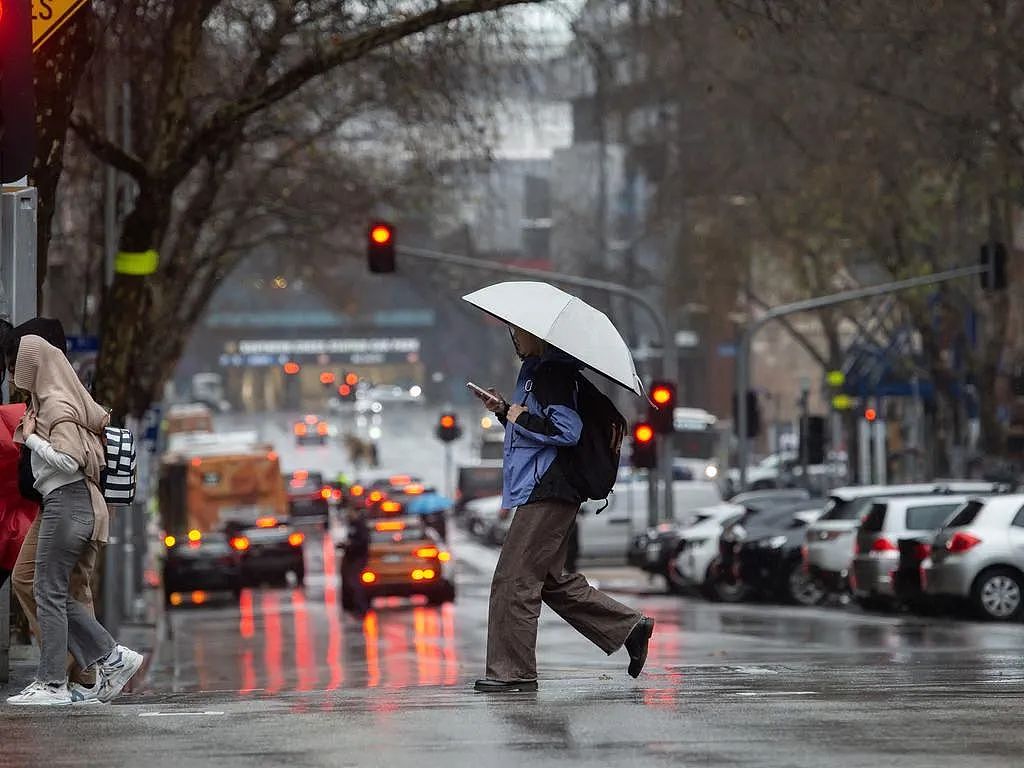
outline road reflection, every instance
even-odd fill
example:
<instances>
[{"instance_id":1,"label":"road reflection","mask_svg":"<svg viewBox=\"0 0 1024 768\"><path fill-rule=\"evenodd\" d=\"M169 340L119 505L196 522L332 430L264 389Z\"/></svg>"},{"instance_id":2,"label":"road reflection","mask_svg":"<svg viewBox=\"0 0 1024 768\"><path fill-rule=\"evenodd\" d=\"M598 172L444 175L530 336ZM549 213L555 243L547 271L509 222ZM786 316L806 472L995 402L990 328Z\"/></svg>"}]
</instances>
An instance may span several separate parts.
<instances>
[{"instance_id":1,"label":"road reflection","mask_svg":"<svg viewBox=\"0 0 1024 768\"><path fill-rule=\"evenodd\" d=\"M244 695L364 688L400 689L412 686L452 686L460 684L454 605L427 606L422 599L408 600L393 598L376 601L374 609L362 621L340 611L338 578L333 543L325 536L309 560L322 562L323 572L310 579L307 588L243 590L237 609L212 607L172 613L179 662L174 671L174 690L230 689Z\"/></svg>"}]
</instances>

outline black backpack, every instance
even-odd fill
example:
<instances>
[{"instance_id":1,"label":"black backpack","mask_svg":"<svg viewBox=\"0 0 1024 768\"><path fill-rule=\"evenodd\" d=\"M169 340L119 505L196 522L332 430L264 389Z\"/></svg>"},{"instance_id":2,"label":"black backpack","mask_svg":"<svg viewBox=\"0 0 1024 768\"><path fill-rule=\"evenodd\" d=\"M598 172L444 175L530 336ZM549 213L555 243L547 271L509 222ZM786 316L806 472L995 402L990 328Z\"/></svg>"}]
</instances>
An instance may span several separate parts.
<instances>
[{"instance_id":1,"label":"black backpack","mask_svg":"<svg viewBox=\"0 0 1024 768\"><path fill-rule=\"evenodd\" d=\"M582 421L582 430L579 442L575 446L559 447L557 460L566 480L584 500L607 500L617 479L621 446L628 423L609 398L581 373L575 373L576 409ZM547 407L540 392L543 388L543 375L540 375L541 385L533 391L542 406Z\"/></svg>"}]
</instances>

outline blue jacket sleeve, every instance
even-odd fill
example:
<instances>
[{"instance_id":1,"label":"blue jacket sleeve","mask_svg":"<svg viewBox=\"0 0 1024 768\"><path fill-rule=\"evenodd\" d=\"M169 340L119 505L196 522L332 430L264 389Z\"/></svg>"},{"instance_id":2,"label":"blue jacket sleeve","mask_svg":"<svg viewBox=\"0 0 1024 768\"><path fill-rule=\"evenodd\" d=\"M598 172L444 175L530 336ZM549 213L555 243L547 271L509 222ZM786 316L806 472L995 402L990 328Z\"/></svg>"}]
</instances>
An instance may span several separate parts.
<instances>
[{"instance_id":1,"label":"blue jacket sleeve","mask_svg":"<svg viewBox=\"0 0 1024 768\"><path fill-rule=\"evenodd\" d=\"M541 416L531 412L521 414L512 427L517 434L540 445L561 446L572 446L579 442L582 431L582 422L578 413L569 406L561 405L553 405L544 409Z\"/></svg>"}]
</instances>

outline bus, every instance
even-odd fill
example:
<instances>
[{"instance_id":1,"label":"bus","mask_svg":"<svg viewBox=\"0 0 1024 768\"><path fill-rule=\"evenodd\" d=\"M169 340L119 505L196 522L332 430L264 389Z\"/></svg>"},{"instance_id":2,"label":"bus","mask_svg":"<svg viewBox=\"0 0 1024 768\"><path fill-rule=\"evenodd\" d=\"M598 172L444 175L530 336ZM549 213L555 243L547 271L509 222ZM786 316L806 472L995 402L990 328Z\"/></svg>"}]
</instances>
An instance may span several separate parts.
<instances>
[{"instance_id":1,"label":"bus","mask_svg":"<svg viewBox=\"0 0 1024 768\"><path fill-rule=\"evenodd\" d=\"M270 445L258 442L254 432L218 435L196 435L191 440L179 438L161 460L158 493L160 517L165 535L183 536L192 531L203 533L220 530L229 525L248 527L255 525L258 519L272 517L284 522L288 515L288 501L278 458Z\"/></svg>"},{"instance_id":2,"label":"bus","mask_svg":"<svg viewBox=\"0 0 1024 768\"><path fill-rule=\"evenodd\" d=\"M717 417L705 410L697 408L677 407L673 413L674 431L673 438L674 465L690 472L692 480L719 480L720 466L725 466L728 454L728 434L719 427Z\"/></svg>"}]
</instances>

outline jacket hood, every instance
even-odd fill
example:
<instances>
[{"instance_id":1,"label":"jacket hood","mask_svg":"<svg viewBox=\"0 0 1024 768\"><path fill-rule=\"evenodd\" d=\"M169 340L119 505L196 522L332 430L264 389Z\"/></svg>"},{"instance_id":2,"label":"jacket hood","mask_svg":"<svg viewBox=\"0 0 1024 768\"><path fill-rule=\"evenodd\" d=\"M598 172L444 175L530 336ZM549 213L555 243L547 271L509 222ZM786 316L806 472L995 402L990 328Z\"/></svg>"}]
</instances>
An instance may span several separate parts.
<instances>
[{"instance_id":1,"label":"jacket hood","mask_svg":"<svg viewBox=\"0 0 1024 768\"><path fill-rule=\"evenodd\" d=\"M18 339L31 335L40 337L67 355L67 342L65 332L60 321L56 319L43 317L37 317L15 326L10 332L10 337Z\"/></svg>"}]
</instances>

